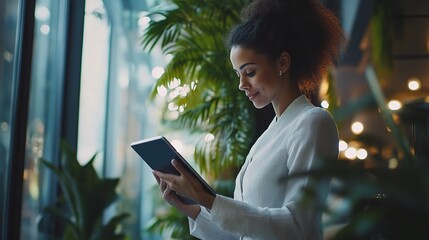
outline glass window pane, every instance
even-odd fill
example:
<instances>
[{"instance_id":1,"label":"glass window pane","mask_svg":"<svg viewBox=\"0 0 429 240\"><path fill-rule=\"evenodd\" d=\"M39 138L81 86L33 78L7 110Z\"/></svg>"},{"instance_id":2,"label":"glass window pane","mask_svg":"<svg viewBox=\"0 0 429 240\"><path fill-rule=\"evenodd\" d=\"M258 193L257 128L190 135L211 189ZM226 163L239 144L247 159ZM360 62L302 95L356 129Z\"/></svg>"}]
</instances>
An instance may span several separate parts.
<instances>
[{"instance_id":1,"label":"glass window pane","mask_svg":"<svg viewBox=\"0 0 429 240\"><path fill-rule=\"evenodd\" d=\"M102 0L86 0L85 5L84 33L83 42L81 79L78 134L78 159L83 165L97 152L97 158L94 163L94 166L100 174L102 166L104 139L105 135L106 103L109 56L110 28L107 21L105 9Z\"/></svg>"},{"instance_id":2,"label":"glass window pane","mask_svg":"<svg viewBox=\"0 0 429 240\"><path fill-rule=\"evenodd\" d=\"M18 29L18 12L19 0L7 0L5 1L0 1L0 229L0 234L5 233L4 225L5 220L4 207L6 196L5 190L8 183L8 174L9 164L8 160L10 152L11 133L10 128L12 96L12 87L14 79L14 69L16 66L14 65L16 50L16 37ZM5 236L0 235L0 239Z\"/></svg>"},{"instance_id":3,"label":"glass window pane","mask_svg":"<svg viewBox=\"0 0 429 240\"><path fill-rule=\"evenodd\" d=\"M41 235L37 229L37 220L44 207L51 201L52 197L55 192L52 187L51 180L52 175L47 170L41 163L40 159L43 158L49 161L53 161L58 156L59 140L59 129L60 113L62 100L62 82L63 76L65 40L63 31L66 29L65 20L65 7L66 1L50 0L37 0L35 12L35 24L30 95L28 118L27 135L23 188L21 228L21 239L39 239Z\"/></svg>"}]
</instances>

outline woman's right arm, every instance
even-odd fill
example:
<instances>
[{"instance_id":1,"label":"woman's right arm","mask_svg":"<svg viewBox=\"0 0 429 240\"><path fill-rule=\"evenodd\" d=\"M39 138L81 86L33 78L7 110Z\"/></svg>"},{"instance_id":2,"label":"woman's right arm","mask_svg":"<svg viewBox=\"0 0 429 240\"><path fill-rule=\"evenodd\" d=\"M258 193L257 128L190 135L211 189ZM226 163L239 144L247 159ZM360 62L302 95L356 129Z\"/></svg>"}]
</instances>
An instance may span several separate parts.
<instances>
[{"instance_id":1,"label":"woman's right arm","mask_svg":"<svg viewBox=\"0 0 429 240\"><path fill-rule=\"evenodd\" d=\"M159 184L163 199L171 205L187 216L189 220L190 234L201 239L222 239L229 240L238 239L238 237L231 234L222 230L218 225L212 222L210 213L206 209L197 204L190 205L184 204L168 186L163 180L154 174L156 180Z\"/></svg>"},{"instance_id":2,"label":"woman's right arm","mask_svg":"<svg viewBox=\"0 0 429 240\"><path fill-rule=\"evenodd\" d=\"M235 240L239 239L239 236L234 235L220 228L220 226L212 222L212 217L210 213L204 207L200 207L201 210L196 219L188 218L189 222L189 229L191 235L200 239L214 239L231 240Z\"/></svg>"}]
</instances>

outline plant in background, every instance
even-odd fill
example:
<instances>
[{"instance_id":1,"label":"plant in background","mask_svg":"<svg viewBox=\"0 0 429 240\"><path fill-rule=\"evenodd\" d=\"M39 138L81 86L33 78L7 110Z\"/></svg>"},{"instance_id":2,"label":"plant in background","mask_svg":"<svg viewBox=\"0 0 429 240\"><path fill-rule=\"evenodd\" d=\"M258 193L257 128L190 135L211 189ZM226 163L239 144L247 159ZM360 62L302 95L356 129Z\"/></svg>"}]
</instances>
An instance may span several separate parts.
<instances>
[{"instance_id":1,"label":"plant in background","mask_svg":"<svg viewBox=\"0 0 429 240\"><path fill-rule=\"evenodd\" d=\"M52 171L60 183L61 194L55 204L45 208L38 224L39 231L53 235L54 239L86 240L109 239L116 240L127 239L123 233L117 231L121 221L128 217L128 214L123 213L111 218L107 223L104 223L103 214L107 207L114 203L118 197L116 191L116 187L119 182L119 178L109 179L100 179L97 174L93 166L95 155L83 166L80 165L76 155L67 143L61 142L62 155L59 168L47 161L42 159L42 163Z\"/></svg>"},{"instance_id":2,"label":"plant in background","mask_svg":"<svg viewBox=\"0 0 429 240\"><path fill-rule=\"evenodd\" d=\"M142 43L144 49L151 51L155 46L159 46L165 55L171 54L172 58L165 68L165 72L157 82L152 92L152 97L155 97L159 89L169 89L168 86L174 88L169 96L175 97L167 104L183 111L176 120L170 121L164 114L164 119L173 127L177 129L186 129L191 132L208 136L196 145L194 158L201 171L212 174L215 178L226 169L239 166L243 163L253 137L253 106L238 89L238 81L230 63L228 50L224 43L226 37L231 28L239 22L240 18L239 13L246 0L165 0L149 13L151 21L143 36ZM170 112L165 104L166 113Z\"/></svg>"},{"instance_id":3,"label":"plant in background","mask_svg":"<svg viewBox=\"0 0 429 240\"><path fill-rule=\"evenodd\" d=\"M176 209L168 206L164 206L160 208L166 211L162 212L157 215L157 216L147 223L146 230L151 233L161 233L163 239L170 239L191 240L198 239L189 234L188 221L187 217L180 212Z\"/></svg>"},{"instance_id":4,"label":"plant in background","mask_svg":"<svg viewBox=\"0 0 429 240\"><path fill-rule=\"evenodd\" d=\"M169 95L174 97L164 106L163 119L172 129L185 129L192 133L197 133L206 137L196 145L194 158L200 170L218 180L212 183L216 191L220 191L225 180L231 186L229 179L219 180L219 178L225 178L225 173L237 168L243 163L254 137L254 109L251 104L238 89L238 81L230 63L228 50L225 45L225 39L231 28L240 21L240 10L247 0L165 0L148 14L151 21L142 38L142 44L144 49L151 51L156 47L160 47L163 54L173 56L165 68L165 72L156 83L152 92L152 100L160 89L172 89ZM187 217L180 214L173 208L167 208L168 211L158 215L148 224L146 230L153 232L162 232L163 236L178 239L194 239L189 234ZM177 119L168 119L168 106L182 110Z\"/></svg>"}]
</instances>

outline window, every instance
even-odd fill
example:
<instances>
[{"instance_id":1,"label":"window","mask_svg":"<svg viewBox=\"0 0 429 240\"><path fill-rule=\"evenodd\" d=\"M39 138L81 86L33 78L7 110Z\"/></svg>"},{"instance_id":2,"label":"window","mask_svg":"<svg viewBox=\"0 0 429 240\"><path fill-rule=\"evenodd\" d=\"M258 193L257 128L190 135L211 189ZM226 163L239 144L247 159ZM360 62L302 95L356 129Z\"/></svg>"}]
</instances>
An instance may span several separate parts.
<instances>
[{"instance_id":1,"label":"window","mask_svg":"<svg viewBox=\"0 0 429 240\"><path fill-rule=\"evenodd\" d=\"M104 138L105 134L106 112L107 90L110 38L110 27L107 21L106 10L101 0L87 0L85 4L84 35L83 39L82 60L79 115L78 140L78 159L84 164L97 152L97 157L93 165L97 170L99 174L102 174Z\"/></svg>"},{"instance_id":2,"label":"window","mask_svg":"<svg viewBox=\"0 0 429 240\"><path fill-rule=\"evenodd\" d=\"M37 239L39 235L37 228L37 220L42 209L51 201L53 196L56 192L52 186L52 176L41 163L40 159L43 158L49 161L54 161L58 156L60 129L61 106L62 102L63 76L65 45L65 18L68 14L65 14L65 1L51 0L36 0L35 16L31 83L30 88L30 92L25 160L23 179L22 211L21 224L21 239Z\"/></svg>"},{"instance_id":3,"label":"window","mask_svg":"<svg viewBox=\"0 0 429 240\"><path fill-rule=\"evenodd\" d=\"M0 239L5 239L6 237L1 235L6 232L5 225L6 218L5 209L5 203L7 198L6 194L6 190L8 183L9 156L10 152L11 132L10 127L11 123L12 103L12 92L14 77L14 73L15 67L14 63L17 50L16 38L18 30L18 20L19 16L18 11L19 0L7 0L3 1L0 1L0 79Z\"/></svg>"}]
</instances>

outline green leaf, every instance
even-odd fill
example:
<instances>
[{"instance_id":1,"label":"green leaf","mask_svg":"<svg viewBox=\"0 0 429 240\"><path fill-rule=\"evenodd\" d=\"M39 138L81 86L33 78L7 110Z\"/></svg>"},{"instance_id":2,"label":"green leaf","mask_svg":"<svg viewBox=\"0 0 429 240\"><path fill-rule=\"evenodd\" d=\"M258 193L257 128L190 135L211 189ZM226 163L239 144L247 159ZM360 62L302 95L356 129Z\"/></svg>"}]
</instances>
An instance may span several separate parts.
<instances>
[{"instance_id":1,"label":"green leaf","mask_svg":"<svg viewBox=\"0 0 429 240\"><path fill-rule=\"evenodd\" d=\"M47 207L42 218L42 224L46 223L45 219L51 218L64 227L63 239L90 239L98 229L104 229L102 239L125 239L125 234L108 231L115 223L115 226L126 217L125 213L112 219L107 226L100 225L103 219L103 214L105 209L118 199L118 195L116 192L116 188L119 182L119 178L109 179L100 179L97 174L93 165L95 159L97 154L94 154L92 158L83 166L80 165L76 154L66 142L62 142L61 146L62 154L60 167L55 166L42 158L42 163L56 175L61 187L61 196L58 198L64 200L63 202L70 211L65 211L55 206L51 206ZM41 224L41 231L43 226Z\"/></svg>"}]
</instances>

